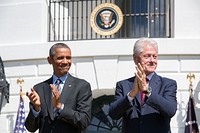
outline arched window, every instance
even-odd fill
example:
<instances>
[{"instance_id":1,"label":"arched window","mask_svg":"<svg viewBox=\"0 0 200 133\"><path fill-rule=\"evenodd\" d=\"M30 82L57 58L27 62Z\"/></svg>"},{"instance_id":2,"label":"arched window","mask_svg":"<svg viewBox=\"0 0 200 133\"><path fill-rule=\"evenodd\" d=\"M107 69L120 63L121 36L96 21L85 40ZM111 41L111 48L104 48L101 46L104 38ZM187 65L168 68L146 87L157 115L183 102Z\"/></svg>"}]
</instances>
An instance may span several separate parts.
<instances>
[{"instance_id":1,"label":"arched window","mask_svg":"<svg viewBox=\"0 0 200 133\"><path fill-rule=\"evenodd\" d=\"M86 132L84 133L119 133L121 132L122 124L122 119L116 120L110 119L112 118L108 115L109 107L109 106L114 97L113 95L108 95L110 96L104 95L93 100L92 107L92 119L90 124L86 130Z\"/></svg>"}]
</instances>

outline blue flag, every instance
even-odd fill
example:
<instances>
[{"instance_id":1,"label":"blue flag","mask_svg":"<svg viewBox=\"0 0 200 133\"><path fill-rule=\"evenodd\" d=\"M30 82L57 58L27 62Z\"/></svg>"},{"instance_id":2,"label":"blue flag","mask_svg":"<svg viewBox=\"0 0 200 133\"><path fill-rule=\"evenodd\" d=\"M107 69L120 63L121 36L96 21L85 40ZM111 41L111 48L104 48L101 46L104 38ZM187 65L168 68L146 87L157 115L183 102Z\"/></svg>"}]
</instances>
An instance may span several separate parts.
<instances>
[{"instance_id":1,"label":"blue flag","mask_svg":"<svg viewBox=\"0 0 200 133\"><path fill-rule=\"evenodd\" d=\"M190 96L188 103L187 116L185 124L185 132L183 133L199 133L198 125L197 123L196 116L194 108L194 105L193 98Z\"/></svg>"},{"instance_id":2,"label":"blue flag","mask_svg":"<svg viewBox=\"0 0 200 133\"><path fill-rule=\"evenodd\" d=\"M14 131L14 133L25 133L26 131L24 126L25 122L25 116L24 101L22 95L22 91L20 91L20 101L18 109L16 121Z\"/></svg>"}]
</instances>

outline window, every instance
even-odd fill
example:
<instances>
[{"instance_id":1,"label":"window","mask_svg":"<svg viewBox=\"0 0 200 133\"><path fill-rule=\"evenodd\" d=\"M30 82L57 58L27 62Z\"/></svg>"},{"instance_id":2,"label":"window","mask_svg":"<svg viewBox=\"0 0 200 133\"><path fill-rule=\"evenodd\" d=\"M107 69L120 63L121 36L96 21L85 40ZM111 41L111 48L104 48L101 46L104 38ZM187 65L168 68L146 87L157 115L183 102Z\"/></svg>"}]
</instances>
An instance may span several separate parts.
<instances>
[{"instance_id":1,"label":"window","mask_svg":"<svg viewBox=\"0 0 200 133\"><path fill-rule=\"evenodd\" d=\"M172 11L173 3L171 3L171 0L49 0L49 41L59 41L76 40L107 39L136 38L140 37L163 38L167 38L172 37ZM90 25L90 16L95 7L103 3L113 3L117 5L121 10L123 14L123 23L121 28L118 32L113 35L102 36L98 34L93 31Z\"/></svg>"},{"instance_id":2,"label":"window","mask_svg":"<svg viewBox=\"0 0 200 133\"><path fill-rule=\"evenodd\" d=\"M170 0L129 0L123 1L125 0L119 0L122 1L117 3L120 7L121 8L123 13L124 13L124 23L122 28L121 29L119 37L131 38L140 37L155 37L159 38L160 37L164 38L167 37L171 37L171 30L170 7Z\"/></svg>"},{"instance_id":3,"label":"window","mask_svg":"<svg viewBox=\"0 0 200 133\"><path fill-rule=\"evenodd\" d=\"M86 131L86 133L116 133L120 133L122 126L122 119L116 120L112 120L110 116L108 115L109 107L110 104L114 97L112 94L112 96L108 96L104 95L102 96L97 98L93 100L92 107L92 118L91 122Z\"/></svg>"}]
</instances>

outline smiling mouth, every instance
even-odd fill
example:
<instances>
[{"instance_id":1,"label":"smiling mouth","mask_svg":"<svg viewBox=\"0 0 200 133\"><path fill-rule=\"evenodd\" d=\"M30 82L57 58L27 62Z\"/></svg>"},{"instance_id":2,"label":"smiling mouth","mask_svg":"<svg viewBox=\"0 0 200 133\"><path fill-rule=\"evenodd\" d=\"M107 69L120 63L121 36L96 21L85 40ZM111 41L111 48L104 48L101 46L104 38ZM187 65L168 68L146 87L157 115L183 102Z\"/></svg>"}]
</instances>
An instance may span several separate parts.
<instances>
[{"instance_id":1,"label":"smiling mouth","mask_svg":"<svg viewBox=\"0 0 200 133\"><path fill-rule=\"evenodd\" d=\"M146 65L150 67L153 66L153 67L157 65L154 63L150 63Z\"/></svg>"},{"instance_id":2,"label":"smiling mouth","mask_svg":"<svg viewBox=\"0 0 200 133\"><path fill-rule=\"evenodd\" d=\"M66 65L64 66L60 66L60 69L69 69L71 65Z\"/></svg>"}]
</instances>

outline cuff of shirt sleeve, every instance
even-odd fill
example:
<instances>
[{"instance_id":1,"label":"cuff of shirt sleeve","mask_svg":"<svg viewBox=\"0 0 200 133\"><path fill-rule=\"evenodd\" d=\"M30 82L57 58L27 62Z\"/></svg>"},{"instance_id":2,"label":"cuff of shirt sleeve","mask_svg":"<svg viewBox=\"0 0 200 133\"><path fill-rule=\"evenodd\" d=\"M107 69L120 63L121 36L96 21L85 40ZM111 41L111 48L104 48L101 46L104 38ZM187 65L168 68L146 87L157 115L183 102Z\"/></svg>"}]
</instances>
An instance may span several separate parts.
<instances>
[{"instance_id":1,"label":"cuff of shirt sleeve","mask_svg":"<svg viewBox=\"0 0 200 133\"><path fill-rule=\"evenodd\" d=\"M145 95L148 97L150 97L151 93L151 92Z\"/></svg>"},{"instance_id":2,"label":"cuff of shirt sleeve","mask_svg":"<svg viewBox=\"0 0 200 133\"><path fill-rule=\"evenodd\" d=\"M129 95L130 91L127 95L129 101L131 102L134 98L135 97L130 97Z\"/></svg>"},{"instance_id":3,"label":"cuff of shirt sleeve","mask_svg":"<svg viewBox=\"0 0 200 133\"><path fill-rule=\"evenodd\" d=\"M38 112L34 110L33 106L31 106L32 114L33 112L34 117L38 117L41 110L41 107Z\"/></svg>"},{"instance_id":4,"label":"cuff of shirt sleeve","mask_svg":"<svg viewBox=\"0 0 200 133\"><path fill-rule=\"evenodd\" d=\"M61 105L61 107L58 111L60 114L61 112L64 108L64 104L62 102Z\"/></svg>"}]
</instances>

